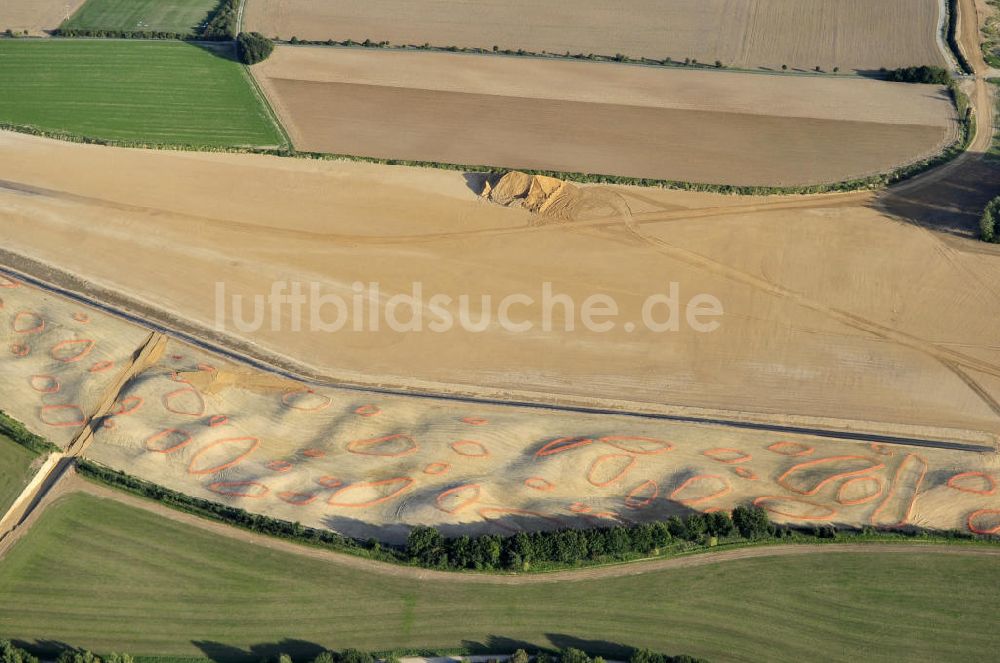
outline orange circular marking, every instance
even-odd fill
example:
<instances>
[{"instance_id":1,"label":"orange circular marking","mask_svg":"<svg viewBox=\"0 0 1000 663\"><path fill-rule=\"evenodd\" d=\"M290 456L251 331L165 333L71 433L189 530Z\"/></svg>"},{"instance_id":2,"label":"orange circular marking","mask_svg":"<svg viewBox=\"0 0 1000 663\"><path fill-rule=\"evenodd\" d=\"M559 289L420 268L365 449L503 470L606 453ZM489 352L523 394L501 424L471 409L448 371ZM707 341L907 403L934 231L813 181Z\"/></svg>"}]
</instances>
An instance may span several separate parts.
<instances>
[{"instance_id":1,"label":"orange circular marking","mask_svg":"<svg viewBox=\"0 0 1000 663\"><path fill-rule=\"evenodd\" d=\"M144 405L144 398L140 396L127 396L120 401L117 408L113 412L114 416L126 416L134 413Z\"/></svg>"},{"instance_id":2,"label":"orange circular marking","mask_svg":"<svg viewBox=\"0 0 1000 663\"><path fill-rule=\"evenodd\" d=\"M584 504L580 502L574 502L568 507L571 512L582 514L586 514L592 512L592 507L588 505Z\"/></svg>"},{"instance_id":3,"label":"orange circular marking","mask_svg":"<svg viewBox=\"0 0 1000 663\"><path fill-rule=\"evenodd\" d=\"M219 427L224 426L229 424L229 420L228 416L220 414L212 416L209 420L209 427Z\"/></svg>"},{"instance_id":4,"label":"orange circular marking","mask_svg":"<svg viewBox=\"0 0 1000 663\"><path fill-rule=\"evenodd\" d=\"M317 394L314 390L306 388L298 390L287 392L282 396L282 403L287 407L297 410L307 412L313 412L322 410L330 406L333 400L329 397L321 394ZM296 402L298 400L308 400L309 397L315 397L319 399L312 405L301 405Z\"/></svg>"},{"instance_id":5,"label":"orange circular marking","mask_svg":"<svg viewBox=\"0 0 1000 663\"><path fill-rule=\"evenodd\" d=\"M580 447L587 446L594 443L593 439L578 437L563 437L551 441L544 445L535 455L537 457L542 457L554 455L572 450Z\"/></svg>"},{"instance_id":6,"label":"orange circular marking","mask_svg":"<svg viewBox=\"0 0 1000 663\"><path fill-rule=\"evenodd\" d=\"M295 506L302 506L307 505L315 501L318 496L316 493L305 493L290 491L286 491L278 494L278 497L284 501Z\"/></svg>"},{"instance_id":7,"label":"orange circular marking","mask_svg":"<svg viewBox=\"0 0 1000 663\"><path fill-rule=\"evenodd\" d=\"M441 475L451 469L451 464L444 462L434 462L427 465L423 470L424 473L430 475Z\"/></svg>"},{"instance_id":8,"label":"orange circular marking","mask_svg":"<svg viewBox=\"0 0 1000 663\"><path fill-rule=\"evenodd\" d=\"M828 520L836 515L836 510L830 507L803 499L799 497L785 496L760 496L753 501L754 506L760 506L772 513L792 519L812 521L817 520ZM800 510L795 511L796 507Z\"/></svg>"},{"instance_id":9,"label":"orange circular marking","mask_svg":"<svg viewBox=\"0 0 1000 663\"><path fill-rule=\"evenodd\" d=\"M376 438L357 440L348 443L346 448L348 452L356 454L389 458L395 458L410 455L419 451L419 446L413 438L404 434L395 434Z\"/></svg>"},{"instance_id":10,"label":"orange circular marking","mask_svg":"<svg viewBox=\"0 0 1000 663\"><path fill-rule=\"evenodd\" d=\"M175 428L171 428L159 432L148 438L145 443L145 446L148 451L165 454L169 454L187 446L192 441L192 437L186 432ZM170 438L174 438L169 445L161 447L159 443Z\"/></svg>"},{"instance_id":11,"label":"orange circular marking","mask_svg":"<svg viewBox=\"0 0 1000 663\"><path fill-rule=\"evenodd\" d=\"M86 421L85 416L79 406L75 405L46 405L41 408L39 416L42 422L49 426L58 427L82 426ZM57 413L72 413L74 416L70 419L64 419L62 415Z\"/></svg>"},{"instance_id":12,"label":"orange circular marking","mask_svg":"<svg viewBox=\"0 0 1000 663\"><path fill-rule=\"evenodd\" d=\"M481 443L477 441L467 440L460 440L451 444L451 448L460 455L468 457L486 457L490 456L489 450Z\"/></svg>"},{"instance_id":13,"label":"orange circular marking","mask_svg":"<svg viewBox=\"0 0 1000 663\"><path fill-rule=\"evenodd\" d=\"M0 276L0 288L9 289L16 288L20 286L20 282L14 280L4 276Z\"/></svg>"},{"instance_id":14,"label":"orange circular marking","mask_svg":"<svg viewBox=\"0 0 1000 663\"><path fill-rule=\"evenodd\" d=\"M164 408L172 413L185 416L198 417L202 416L205 411L205 403L203 398L200 393L192 387L186 387L171 392L163 396L162 401ZM193 408L183 409L175 406L174 402L183 397L193 397L197 400L197 405ZM191 406L191 403L186 404Z\"/></svg>"},{"instance_id":15,"label":"orange circular marking","mask_svg":"<svg viewBox=\"0 0 1000 663\"><path fill-rule=\"evenodd\" d=\"M88 369L90 373L99 373L104 372L114 367L114 361L102 361L94 364Z\"/></svg>"},{"instance_id":16,"label":"orange circular marking","mask_svg":"<svg viewBox=\"0 0 1000 663\"><path fill-rule=\"evenodd\" d=\"M9 346L10 353L16 357L21 358L28 356L31 352L31 348L26 344L14 343Z\"/></svg>"},{"instance_id":17,"label":"orange circular marking","mask_svg":"<svg viewBox=\"0 0 1000 663\"><path fill-rule=\"evenodd\" d=\"M88 314L84 312L77 312L72 315L72 319L77 322L84 324L88 324L90 322L90 318Z\"/></svg>"},{"instance_id":18,"label":"orange circular marking","mask_svg":"<svg viewBox=\"0 0 1000 663\"><path fill-rule=\"evenodd\" d=\"M897 467L889 489L881 503L872 511L869 522L876 525L883 510L888 507L896 492L905 469L913 462L917 462L921 464L920 472L914 485L914 489L906 504L906 509L902 518L889 527L898 527L908 524L920 487L928 470L927 462L921 456L912 453L907 455Z\"/></svg>"},{"instance_id":19,"label":"orange circular marking","mask_svg":"<svg viewBox=\"0 0 1000 663\"><path fill-rule=\"evenodd\" d=\"M206 372L215 372L217 369L213 366L209 364L203 363L199 363L196 367L199 371Z\"/></svg>"},{"instance_id":20,"label":"orange circular marking","mask_svg":"<svg viewBox=\"0 0 1000 663\"><path fill-rule=\"evenodd\" d=\"M776 479L776 483L789 491L802 495L810 496L814 495L831 482L857 475L862 475L883 469L885 465L865 456L851 455L842 455L811 460L796 464ZM835 473L821 480L810 489L804 490L788 484L786 480L794 474L813 467L839 462L847 460L863 460L869 463L868 467Z\"/></svg>"},{"instance_id":21,"label":"orange circular marking","mask_svg":"<svg viewBox=\"0 0 1000 663\"><path fill-rule=\"evenodd\" d=\"M230 468L238 464L255 452L260 445L260 439L252 437L239 437L219 440L208 445L195 454L189 464L188 473L194 475L204 475L217 473ZM212 450L224 446L233 445L249 442L248 448L229 460L214 466L203 468L197 467L198 461L206 454Z\"/></svg>"},{"instance_id":22,"label":"orange circular marking","mask_svg":"<svg viewBox=\"0 0 1000 663\"><path fill-rule=\"evenodd\" d=\"M29 384L34 391L47 394L56 393L61 389L61 385L57 378L51 375L34 375L29 378Z\"/></svg>"},{"instance_id":23,"label":"orange circular marking","mask_svg":"<svg viewBox=\"0 0 1000 663\"><path fill-rule=\"evenodd\" d=\"M724 477L719 475L695 475L687 479L672 491L668 499L675 501L686 506L691 506L703 503L725 495L732 491L732 487L728 480ZM712 479L722 483L722 487L715 492L705 496L690 498L679 498L681 493L692 485L701 482L711 481Z\"/></svg>"},{"instance_id":24,"label":"orange circular marking","mask_svg":"<svg viewBox=\"0 0 1000 663\"><path fill-rule=\"evenodd\" d=\"M303 455L310 458L321 458L326 456L326 451L321 449L311 448L303 451Z\"/></svg>"},{"instance_id":25,"label":"orange circular marking","mask_svg":"<svg viewBox=\"0 0 1000 663\"><path fill-rule=\"evenodd\" d=\"M800 456L807 456L815 452L815 447L809 446L801 443L786 441L782 441L771 444L766 449L781 455L797 457Z\"/></svg>"},{"instance_id":26,"label":"orange circular marking","mask_svg":"<svg viewBox=\"0 0 1000 663\"><path fill-rule=\"evenodd\" d=\"M378 481L362 482L351 484L339 489L327 500L327 505L354 508L361 508L373 506L383 503L397 497L408 490L414 483L414 479L407 477L397 477ZM344 501L344 497L348 495L353 491L364 491L398 484L400 487L387 494L361 502Z\"/></svg>"},{"instance_id":27,"label":"orange circular marking","mask_svg":"<svg viewBox=\"0 0 1000 663\"><path fill-rule=\"evenodd\" d=\"M586 475L588 482L597 487L606 487L621 480L632 470L638 460L633 456L625 454L607 454L598 457L592 463ZM598 473L603 471L603 466L610 463L618 463L621 465L613 469L618 470L608 478L599 481Z\"/></svg>"},{"instance_id":28,"label":"orange circular marking","mask_svg":"<svg viewBox=\"0 0 1000 663\"><path fill-rule=\"evenodd\" d=\"M882 481L879 478L871 476L861 476L848 479L842 483L838 490L836 498L837 502L846 506L850 506L868 503L876 499L882 495L884 488ZM859 497L847 497L851 487L865 485L875 485L871 490L862 491Z\"/></svg>"},{"instance_id":29,"label":"orange circular marking","mask_svg":"<svg viewBox=\"0 0 1000 663\"><path fill-rule=\"evenodd\" d=\"M541 477L534 476L526 479L525 478L524 485L534 490L545 492L554 490L556 486L551 482Z\"/></svg>"},{"instance_id":30,"label":"orange circular marking","mask_svg":"<svg viewBox=\"0 0 1000 663\"><path fill-rule=\"evenodd\" d=\"M703 455L719 462L727 464L740 464L748 461L752 459L752 455L738 449L732 448L714 448L702 452Z\"/></svg>"},{"instance_id":31,"label":"orange circular marking","mask_svg":"<svg viewBox=\"0 0 1000 663\"><path fill-rule=\"evenodd\" d=\"M481 496L482 488L480 484L466 484L449 489L444 491L438 495L435 501L436 507L440 510L446 513L455 514L479 502Z\"/></svg>"},{"instance_id":32,"label":"orange circular marking","mask_svg":"<svg viewBox=\"0 0 1000 663\"><path fill-rule=\"evenodd\" d=\"M758 475L750 469L745 467L737 467L732 469L736 475L748 480L755 481L759 479Z\"/></svg>"},{"instance_id":33,"label":"orange circular marking","mask_svg":"<svg viewBox=\"0 0 1000 663\"><path fill-rule=\"evenodd\" d=\"M984 472L978 471L970 471L957 474L948 479L947 484L950 488L964 492L986 496L990 496L996 493L996 481L992 476ZM978 478L984 480L985 484L980 488L976 488L960 484L971 478Z\"/></svg>"},{"instance_id":34,"label":"orange circular marking","mask_svg":"<svg viewBox=\"0 0 1000 663\"><path fill-rule=\"evenodd\" d=\"M293 464L287 461L283 460L273 460L265 464L267 468L273 471L281 473L285 473L289 471L293 468Z\"/></svg>"},{"instance_id":35,"label":"orange circular marking","mask_svg":"<svg viewBox=\"0 0 1000 663\"><path fill-rule=\"evenodd\" d=\"M184 359L183 355L177 354L173 354L172 356L171 354L171 359L176 362L182 361Z\"/></svg>"},{"instance_id":36,"label":"orange circular marking","mask_svg":"<svg viewBox=\"0 0 1000 663\"><path fill-rule=\"evenodd\" d=\"M982 535L995 535L1000 534L1000 521L994 527L983 527L975 523L978 518L989 515L1000 516L1000 509L980 509L969 514L967 521L968 529L974 533Z\"/></svg>"},{"instance_id":37,"label":"orange circular marking","mask_svg":"<svg viewBox=\"0 0 1000 663\"><path fill-rule=\"evenodd\" d=\"M318 484L326 488L337 488L343 485L343 482L338 478L332 476L326 475L317 480Z\"/></svg>"},{"instance_id":38,"label":"orange circular marking","mask_svg":"<svg viewBox=\"0 0 1000 663\"><path fill-rule=\"evenodd\" d=\"M890 448L883 444L873 442L869 445L872 451L880 455L887 456L892 456L893 452Z\"/></svg>"},{"instance_id":39,"label":"orange circular marking","mask_svg":"<svg viewBox=\"0 0 1000 663\"><path fill-rule=\"evenodd\" d=\"M227 496L251 498L255 499L264 497L269 493L270 489L265 485L258 482L250 481L220 481L212 483L208 487L209 490L218 494ZM256 490L256 492L249 492L246 489Z\"/></svg>"},{"instance_id":40,"label":"orange circular marking","mask_svg":"<svg viewBox=\"0 0 1000 663\"><path fill-rule=\"evenodd\" d=\"M117 424L115 420L111 418L108 418L103 421L103 427L109 430L113 430L117 428Z\"/></svg>"},{"instance_id":41,"label":"orange circular marking","mask_svg":"<svg viewBox=\"0 0 1000 663\"><path fill-rule=\"evenodd\" d=\"M625 499L625 507L632 509L641 509L650 505L656 498L659 494L659 485L654 480L646 480L630 490Z\"/></svg>"},{"instance_id":42,"label":"orange circular marking","mask_svg":"<svg viewBox=\"0 0 1000 663\"><path fill-rule=\"evenodd\" d=\"M464 423L474 426L480 426L487 425L490 421L488 419L477 417L465 417L460 420Z\"/></svg>"},{"instance_id":43,"label":"orange circular marking","mask_svg":"<svg viewBox=\"0 0 1000 663\"><path fill-rule=\"evenodd\" d=\"M609 445L629 453L641 455L655 455L671 451L675 447L672 443L655 438L632 436L607 436L599 439L599 442Z\"/></svg>"},{"instance_id":44,"label":"orange circular marking","mask_svg":"<svg viewBox=\"0 0 1000 663\"><path fill-rule=\"evenodd\" d=\"M354 411L355 414L364 417L373 417L381 414L382 410L376 405L369 404L357 407Z\"/></svg>"},{"instance_id":45,"label":"orange circular marking","mask_svg":"<svg viewBox=\"0 0 1000 663\"><path fill-rule=\"evenodd\" d=\"M79 339L77 340L68 340L57 343L50 351L50 356L56 360L65 363L72 363L80 361L91 353L95 346L95 341L88 339Z\"/></svg>"},{"instance_id":46,"label":"orange circular marking","mask_svg":"<svg viewBox=\"0 0 1000 663\"><path fill-rule=\"evenodd\" d=\"M21 311L16 314L12 323L12 330L18 334L33 334L42 332L45 328L45 321L36 313L29 311Z\"/></svg>"}]
</instances>

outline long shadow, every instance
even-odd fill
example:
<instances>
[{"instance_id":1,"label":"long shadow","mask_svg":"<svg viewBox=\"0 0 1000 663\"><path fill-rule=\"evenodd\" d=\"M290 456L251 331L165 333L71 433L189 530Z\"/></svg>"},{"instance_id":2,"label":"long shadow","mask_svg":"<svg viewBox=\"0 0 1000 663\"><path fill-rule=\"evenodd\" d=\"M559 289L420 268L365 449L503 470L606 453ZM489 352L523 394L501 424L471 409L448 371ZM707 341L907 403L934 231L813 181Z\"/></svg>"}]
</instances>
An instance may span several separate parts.
<instances>
[{"instance_id":1,"label":"long shadow","mask_svg":"<svg viewBox=\"0 0 1000 663\"><path fill-rule=\"evenodd\" d=\"M191 45L221 59L233 62L239 62L237 55L237 51L235 42L229 41L201 41L197 42L185 42Z\"/></svg>"},{"instance_id":2,"label":"long shadow","mask_svg":"<svg viewBox=\"0 0 1000 663\"><path fill-rule=\"evenodd\" d=\"M275 661L280 654L286 654L298 661L311 661L322 652L326 651L326 648L316 643L295 639L285 639L278 642L253 644L246 650L233 646L213 641L191 641L204 653L205 657L217 663L241 663L248 662L257 663L263 661Z\"/></svg>"}]
</instances>

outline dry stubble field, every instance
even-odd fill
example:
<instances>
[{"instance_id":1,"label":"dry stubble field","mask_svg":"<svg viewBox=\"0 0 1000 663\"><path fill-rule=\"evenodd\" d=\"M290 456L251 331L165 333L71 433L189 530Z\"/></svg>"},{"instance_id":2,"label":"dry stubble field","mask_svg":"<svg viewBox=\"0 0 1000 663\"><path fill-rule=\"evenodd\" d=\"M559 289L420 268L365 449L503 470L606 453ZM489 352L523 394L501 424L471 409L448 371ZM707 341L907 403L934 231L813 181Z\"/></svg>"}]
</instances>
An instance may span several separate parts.
<instances>
[{"instance_id":1,"label":"dry stubble field","mask_svg":"<svg viewBox=\"0 0 1000 663\"><path fill-rule=\"evenodd\" d=\"M86 0L5 0L0 5L0 31L10 29L16 32L28 31L30 35L40 35L48 31L55 30L83 4Z\"/></svg>"},{"instance_id":2,"label":"dry stubble field","mask_svg":"<svg viewBox=\"0 0 1000 663\"><path fill-rule=\"evenodd\" d=\"M787 77L710 71L662 70L631 66L428 53L279 46L273 57L253 70L299 150L404 159L606 174L724 184L792 186L841 181L885 171L928 157L955 139L957 128L955 114L945 88L879 82L849 78Z\"/></svg>"},{"instance_id":3,"label":"dry stubble field","mask_svg":"<svg viewBox=\"0 0 1000 663\"><path fill-rule=\"evenodd\" d=\"M491 48L557 53L587 53L681 60L690 57L709 64L718 59L728 66L779 68L783 65L809 70L814 67L868 70L945 62L936 42L940 4L935 0L754 0L736 3L726 0L632 0L626 9L609 0L435 0L416 2L393 0L249 0L245 17L246 28L283 38L387 41L402 44Z\"/></svg>"}]
</instances>

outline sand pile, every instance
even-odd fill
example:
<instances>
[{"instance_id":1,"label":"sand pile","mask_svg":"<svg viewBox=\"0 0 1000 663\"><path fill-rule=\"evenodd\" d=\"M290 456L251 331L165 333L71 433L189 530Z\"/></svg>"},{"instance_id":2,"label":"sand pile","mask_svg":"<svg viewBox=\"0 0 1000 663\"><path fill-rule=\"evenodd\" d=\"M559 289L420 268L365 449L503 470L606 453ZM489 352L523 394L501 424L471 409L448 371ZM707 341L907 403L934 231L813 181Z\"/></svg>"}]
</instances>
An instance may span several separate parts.
<instances>
[{"instance_id":1,"label":"sand pile","mask_svg":"<svg viewBox=\"0 0 1000 663\"><path fill-rule=\"evenodd\" d=\"M570 216L574 202L578 200L580 191L577 186L555 178L538 175L531 175L518 171L509 171L495 185L487 181L481 196L489 201L508 207L518 207L540 215L566 218Z\"/></svg>"}]
</instances>

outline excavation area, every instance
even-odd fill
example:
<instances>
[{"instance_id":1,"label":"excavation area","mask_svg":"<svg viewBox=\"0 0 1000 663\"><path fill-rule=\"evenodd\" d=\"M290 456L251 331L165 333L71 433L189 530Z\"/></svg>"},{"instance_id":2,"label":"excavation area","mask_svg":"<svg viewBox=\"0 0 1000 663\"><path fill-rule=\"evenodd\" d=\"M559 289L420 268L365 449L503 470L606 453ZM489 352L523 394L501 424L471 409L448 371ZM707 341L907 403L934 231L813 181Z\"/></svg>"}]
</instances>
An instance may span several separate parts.
<instances>
[{"instance_id":1,"label":"excavation area","mask_svg":"<svg viewBox=\"0 0 1000 663\"><path fill-rule=\"evenodd\" d=\"M270 59L253 70L299 150L388 158L549 170L736 185L799 186L848 180L892 170L935 154L957 138L958 123L946 90L941 86L911 85L845 77L794 77L436 53L280 46Z\"/></svg>"}]
</instances>

